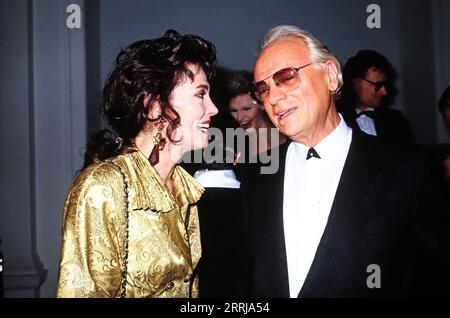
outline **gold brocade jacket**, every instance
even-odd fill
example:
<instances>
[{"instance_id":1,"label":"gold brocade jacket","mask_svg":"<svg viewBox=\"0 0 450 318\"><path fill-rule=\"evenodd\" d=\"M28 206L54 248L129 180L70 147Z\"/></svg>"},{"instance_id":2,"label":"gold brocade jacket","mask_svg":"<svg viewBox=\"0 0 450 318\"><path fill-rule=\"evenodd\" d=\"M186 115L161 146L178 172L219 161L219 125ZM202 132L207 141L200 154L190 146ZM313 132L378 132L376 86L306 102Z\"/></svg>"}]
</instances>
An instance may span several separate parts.
<instances>
[{"instance_id":1,"label":"gold brocade jacket","mask_svg":"<svg viewBox=\"0 0 450 318\"><path fill-rule=\"evenodd\" d=\"M126 297L198 297L198 279L192 276L201 255L200 237L197 208L196 204L204 190L188 173L179 166L175 167L172 177L175 187L175 197L171 194L158 173L150 164L147 158L136 148L131 152L85 168L80 174L70 190L64 205L62 250L56 297L121 297L121 278L124 271L126 228L125 194L124 175L128 186L128 250L126 284Z\"/></svg>"}]
</instances>

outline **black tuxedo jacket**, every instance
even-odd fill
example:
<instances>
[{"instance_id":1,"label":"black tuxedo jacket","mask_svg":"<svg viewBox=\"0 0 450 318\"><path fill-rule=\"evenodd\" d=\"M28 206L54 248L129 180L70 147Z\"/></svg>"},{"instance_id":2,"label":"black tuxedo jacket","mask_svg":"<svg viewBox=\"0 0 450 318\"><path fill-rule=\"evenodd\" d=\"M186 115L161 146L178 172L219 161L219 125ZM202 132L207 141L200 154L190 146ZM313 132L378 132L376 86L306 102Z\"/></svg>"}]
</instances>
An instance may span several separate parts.
<instances>
[{"instance_id":1,"label":"black tuxedo jacket","mask_svg":"<svg viewBox=\"0 0 450 318\"><path fill-rule=\"evenodd\" d=\"M426 159L419 152L384 145L379 139L353 130L352 141L327 223L313 262L302 288L299 292L299 297L373 297L445 295L448 278L448 243L443 233L448 232L448 211L444 206L444 198L439 196ZM247 254L252 268L252 284L253 297L289 297L287 265L283 226L283 191L286 153L289 143L280 146L280 167L277 173L269 175L261 175L258 165L248 166L241 172L242 189L245 193L248 222ZM367 271L370 264L377 264L381 271L380 279L381 288L369 288L367 282L373 272Z\"/></svg>"},{"instance_id":2,"label":"black tuxedo jacket","mask_svg":"<svg viewBox=\"0 0 450 318\"><path fill-rule=\"evenodd\" d=\"M243 247L245 224L242 195L240 189L218 188L206 188L201 198L198 202L198 206L202 248L202 255L197 269L199 277L199 297L204 298L219 297L223 298L248 296L249 279L248 264L245 260Z\"/></svg>"},{"instance_id":3,"label":"black tuxedo jacket","mask_svg":"<svg viewBox=\"0 0 450 318\"><path fill-rule=\"evenodd\" d=\"M387 141L399 144L414 144L414 138L409 124L407 120L404 116L401 111L388 108L380 108L382 109L377 109L372 112L377 136L386 140ZM362 131L356 121L357 115L355 109L347 107L342 107L339 111L342 115L346 123L354 130Z\"/></svg>"}]
</instances>

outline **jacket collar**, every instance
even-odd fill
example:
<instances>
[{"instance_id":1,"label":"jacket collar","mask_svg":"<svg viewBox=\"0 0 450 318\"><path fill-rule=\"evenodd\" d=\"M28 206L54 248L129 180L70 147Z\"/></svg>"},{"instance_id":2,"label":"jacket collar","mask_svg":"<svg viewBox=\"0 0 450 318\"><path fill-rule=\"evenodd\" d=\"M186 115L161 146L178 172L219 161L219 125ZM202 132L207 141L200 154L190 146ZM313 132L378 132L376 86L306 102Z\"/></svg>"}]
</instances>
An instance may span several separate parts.
<instances>
[{"instance_id":1,"label":"jacket collar","mask_svg":"<svg viewBox=\"0 0 450 318\"><path fill-rule=\"evenodd\" d=\"M200 198L205 189L200 184L181 167L176 166L173 172L172 177L175 187L175 197L171 194L158 172L149 162L143 153L136 148L132 148L129 153L118 156L111 160L116 164L120 166L127 180L129 195L129 202L132 210L149 210L166 213L171 211L178 206L185 206L195 204Z\"/></svg>"}]
</instances>

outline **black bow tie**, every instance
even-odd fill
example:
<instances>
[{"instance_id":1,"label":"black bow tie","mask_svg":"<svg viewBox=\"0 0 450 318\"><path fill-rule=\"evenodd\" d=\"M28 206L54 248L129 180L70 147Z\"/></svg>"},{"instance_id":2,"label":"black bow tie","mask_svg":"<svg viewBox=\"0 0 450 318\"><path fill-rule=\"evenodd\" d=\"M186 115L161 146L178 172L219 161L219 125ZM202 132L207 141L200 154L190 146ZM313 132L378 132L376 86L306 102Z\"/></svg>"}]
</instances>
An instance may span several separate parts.
<instances>
[{"instance_id":1,"label":"black bow tie","mask_svg":"<svg viewBox=\"0 0 450 318\"><path fill-rule=\"evenodd\" d=\"M316 159L321 159L321 158L317 152L314 148L310 148L308 151L306 158L306 160L308 160L313 157L318 158Z\"/></svg>"},{"instance_id":2,"label":"black bow tie","mask_svg":"<svg viewBox=\"0 0 450 318\"><path fill-rule=\"evenodd\" d=\"M374 119L375 113L374 111L363 111L359 113L356 116L356 118L358 118L363 115L365 115L370 118Z\"/></svg>"}]
</instances>

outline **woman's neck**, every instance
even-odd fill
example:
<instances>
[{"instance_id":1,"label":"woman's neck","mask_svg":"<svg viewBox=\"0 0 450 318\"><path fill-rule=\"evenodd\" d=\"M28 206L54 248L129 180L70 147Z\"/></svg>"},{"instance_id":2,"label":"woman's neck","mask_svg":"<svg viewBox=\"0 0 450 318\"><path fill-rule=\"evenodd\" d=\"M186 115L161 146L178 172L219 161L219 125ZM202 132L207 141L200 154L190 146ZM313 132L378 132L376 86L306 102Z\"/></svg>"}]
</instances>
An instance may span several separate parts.
<instances>
[{"instance_id":1,"label":"woman's neck","mask_svg":"<svg viewBox=\"0 0 450 318\"><path fill-rule=\"evenodd\" d=\"M167 185L171 185L171 177L176 164L181 158L182 154L181 155L177 153L178 149L168 140L163 150L159 151L159 161L154 167L158 173ZM142 131L136 136L135 141L136 146L148 159L152 151L155 146L153 143L152 133Z\"/></svg>"}]
</instances>

